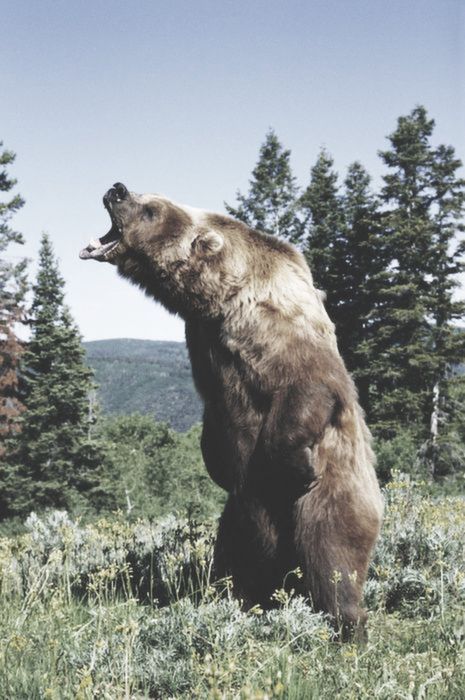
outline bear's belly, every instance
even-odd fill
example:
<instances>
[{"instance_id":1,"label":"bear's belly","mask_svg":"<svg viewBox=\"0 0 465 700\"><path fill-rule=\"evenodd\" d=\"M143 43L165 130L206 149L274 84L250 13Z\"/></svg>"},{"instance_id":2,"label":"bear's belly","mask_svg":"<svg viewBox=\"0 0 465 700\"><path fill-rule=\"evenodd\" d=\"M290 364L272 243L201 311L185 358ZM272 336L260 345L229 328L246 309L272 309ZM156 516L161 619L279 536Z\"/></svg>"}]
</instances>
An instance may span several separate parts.
<instances>
[{"instance_id":1,"label":"bear's belly","mask_svg":"<svg viewBox=\"0 0 465 700\"><path fill-rule=\"evenodd\" d=\"M214 403L207 403L205 407L201 445L204 462L211 477L216 483L229 492L241 490L246 483L249 473L249 466L252 461L258 438L262 421L259 415L250 413L238 412L236 407L228 412L228 407Z\"/></svg>"}]
</instances>

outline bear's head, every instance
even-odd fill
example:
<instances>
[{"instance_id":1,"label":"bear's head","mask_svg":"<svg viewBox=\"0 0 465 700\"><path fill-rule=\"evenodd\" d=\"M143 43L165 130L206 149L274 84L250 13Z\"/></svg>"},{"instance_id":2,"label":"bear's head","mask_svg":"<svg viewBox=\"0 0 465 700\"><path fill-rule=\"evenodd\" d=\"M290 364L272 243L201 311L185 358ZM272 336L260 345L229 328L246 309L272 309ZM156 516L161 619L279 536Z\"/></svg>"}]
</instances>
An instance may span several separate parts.
<instances>
[{"instance_id":1,"label":"bear's head","mask_svg":"<svg viewBox=\"0 0 465 700\"><path fill-rule=\"evenodd\" d=\"M104 195L103 202L110 216L112 225L109 232L99 239L91 241L87 247L80 252L81 259L90 259L117 264L133 253L140 255L146 253L152 260L156 252L163 252L164 259L168 253L169 259L183 259L194 251L209 255L218 253L223 246L224 240L219 233L207 229L201 225L202 210L176 204L164 197L154 194L139 195L128 191L123 183L117 183Z\"/></svg>"},{"instance_id":2,"label":"bear's head","mask_svg":"<svg viewBox=\"0 0 465 700\"><path fill-rule=\"evenodd\" d=\"M220 322L222 338L231 350L237 351L238 343L244 345L243 352L259 357L265 341L273 346L273 353L282 357L292 350L287 347L294 337L303 338L308 346L311 335L335 344L333 327L326 314L320 294L314 287L310 271L301 253L288 243L255 230L231 217L179 204L159 194L138 194L131 192L121 183L116 183L102 198L111 219L111 227L107 234L91 242L80 253L80 258L107 262L116 266L120 275L139 286L144 292L163 304L168 310L189 320L194 317Z\"/></svg>"},{"instance_id":3,"label":"bear's head","mask_svg":"<svg viewBox=\"0 0 465 700\"><path fill-rule=\"evenodd\" d=\"M224 216L226 224L214 220L215 216L202 210L178 204L161 195L153 194L138 194L131 192L121 183L117 183L103 196L103 203L111 218L111 228L102 238L92 240L80 253L80 258L115 264L120 274L143 288L145 292L159 300L170 310L185 316L194 311L207 311L209 316L216 315L223 298L237 287L239 278L243 279L245 271L245 256L239 253L242 232L237 230L242 225ZM234 236L228 229L236 229Z\"/></svg>"}]
</instances>

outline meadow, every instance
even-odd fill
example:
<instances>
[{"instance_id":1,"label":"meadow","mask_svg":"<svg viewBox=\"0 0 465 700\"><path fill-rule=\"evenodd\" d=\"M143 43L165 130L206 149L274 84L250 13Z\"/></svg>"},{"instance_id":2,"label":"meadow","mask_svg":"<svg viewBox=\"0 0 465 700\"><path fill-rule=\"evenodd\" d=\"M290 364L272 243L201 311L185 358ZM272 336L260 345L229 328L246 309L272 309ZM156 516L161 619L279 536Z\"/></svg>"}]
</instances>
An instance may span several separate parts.
<instances>
[{"instance_id":1,"label":"meadow","mask_svg":"<svg viewBox=\"0 0 465 700\"><path fill-rule=\"evenodd\" d=\"M0 693L3 698L65 700L152 698L203 698L253 700L269 698L407 699L438 698L462 700L465 696L465 499L459 496L434 497L408 478L397 473L386 488L386 511L384 525L366 585L369 636L367 644L337 643L324 616L314 613L304 600L283 589L275 593L277 608L266 612L257 607L246 614L231 596L228 580L212 585L211 568L215 521L197 523L170 516L157 521L141 520L130 522L118 513L89 524L71 520L65 512L55 511L41 517L29 516L26 534L0 539L1 596L0 603Z\"/></svg>"}]
</instances>

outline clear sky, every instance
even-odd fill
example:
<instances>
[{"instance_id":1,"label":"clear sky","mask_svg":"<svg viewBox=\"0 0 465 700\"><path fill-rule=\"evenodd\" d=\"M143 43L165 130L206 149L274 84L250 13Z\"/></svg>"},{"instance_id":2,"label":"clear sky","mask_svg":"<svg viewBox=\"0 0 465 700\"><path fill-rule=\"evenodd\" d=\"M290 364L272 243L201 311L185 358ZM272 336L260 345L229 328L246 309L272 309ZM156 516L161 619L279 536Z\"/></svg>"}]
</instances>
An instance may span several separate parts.
<instances>
[{"instance_id":1,"label":"clear sky","mask_svg":"<svg viewBox=\"0 0 465 700\"><path fill-rule=\"evenodd\" d=\"M184 325L117 276L113 266L78 260L78 253L89 238L104 234L110 222L101 202L102 194L118 179L137 192L158 191L186 204L222 211L224 199L232 204L237 187L244 191L267 129L273 127L283 144L292 150L292 165L301 185L307 185L310 169L323 145L331 152L341 173L355 159L361 160L377 182L383 170L377 155L400 115L408 113L416 104L424 104L436 121L435 140L453 144L462 160L465 156L465 0L132 0L13 0L0 0L0 55L1 77L0 139L18 155L12 172L19 180L18 189L28 202L13 221L26 237L25 252L34 267L41 231L49 231L67 284L67 299L85 339L124 337L182 340Z\"/></svg>"}]
</instances>

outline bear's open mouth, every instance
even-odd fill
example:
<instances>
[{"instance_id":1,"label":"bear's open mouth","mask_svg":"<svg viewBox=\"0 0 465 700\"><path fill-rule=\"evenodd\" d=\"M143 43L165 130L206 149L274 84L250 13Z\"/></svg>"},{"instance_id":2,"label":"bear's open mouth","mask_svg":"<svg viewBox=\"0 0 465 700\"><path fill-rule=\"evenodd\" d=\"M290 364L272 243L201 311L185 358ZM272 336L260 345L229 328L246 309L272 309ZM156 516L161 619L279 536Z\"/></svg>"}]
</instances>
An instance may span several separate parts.
<instances>
[{"instance_id":1,"label":"bear's open mouth","mask_svg":"<svg viewBox=\"0 0 465 700\"><path fill-rule=\"evenodd\" d=\"M86 247L80 252L79 257L82 259L93 259L99 261L106 261L111 251L116 249L121 239L122 233L120 226L116 222L113 215L111 207L107 199L104 197L104 204L111 218L112 225L109 231L102 237L98 239L92 239Z\"/></svg>"},{"instance_id":2,"label":"bear's open mouth","mask_svg":"<svg viewBox=\"0 0 465 700\"><path fill-rule=\"evenodd\" d=\"M78 256L82 259L93 259L103 261L107 258L108 254L118 246L121 238L121 231L114 223L109 232L99 239L91 239L87 247L82 250Z\"/></svg>"}]
</instances>

